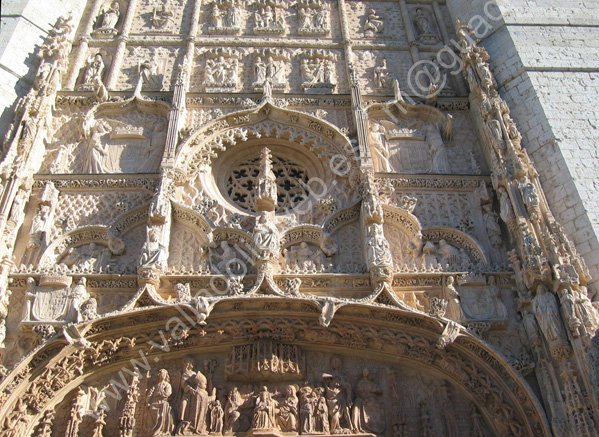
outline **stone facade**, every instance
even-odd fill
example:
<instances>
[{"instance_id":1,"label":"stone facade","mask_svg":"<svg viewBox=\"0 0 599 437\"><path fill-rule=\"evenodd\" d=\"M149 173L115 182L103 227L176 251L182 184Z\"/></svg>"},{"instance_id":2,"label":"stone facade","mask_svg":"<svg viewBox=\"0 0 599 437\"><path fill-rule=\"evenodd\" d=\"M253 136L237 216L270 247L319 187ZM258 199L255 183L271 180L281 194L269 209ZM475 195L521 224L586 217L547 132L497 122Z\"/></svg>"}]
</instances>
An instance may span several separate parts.
<instances>
[{"instance_id":1,"label":"stone facade","mask_svg":"<svg viewBox=\"0 0 599 437\"><path fill-rule=\"evenodd\" d=\"M6 436L324 435L345 434L357 437L528 435L596 436L599 417L598 356L599 299L584 258L550 210L556 195L545 158L536 167L529 155L546 153L546 144L535 148L545 132L524 121L522 131L516 121L535 100L519 104L505 72L512 66L493 57L492 45L513 28L501 27L486 42L492 55L475 39L476 27L452 22L485 9L482 3L439 2L383 1L89 0L77 20L60 17L35 55L41 60L30 91L16 103L14 118L5 136L0 189L0 345L1 349L0 426ZM541 103L542 76L526 76Z\"/></svg>"}]
</instances>

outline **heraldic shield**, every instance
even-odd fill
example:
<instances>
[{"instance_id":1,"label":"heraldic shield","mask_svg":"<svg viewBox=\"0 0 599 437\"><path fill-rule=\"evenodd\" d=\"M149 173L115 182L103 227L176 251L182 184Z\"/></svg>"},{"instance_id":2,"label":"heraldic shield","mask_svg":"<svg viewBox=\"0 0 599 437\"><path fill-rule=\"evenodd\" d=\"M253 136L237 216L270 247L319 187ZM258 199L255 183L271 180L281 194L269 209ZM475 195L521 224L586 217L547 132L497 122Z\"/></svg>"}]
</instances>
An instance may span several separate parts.
<instances>
[{"instance_id":1,"label":"heraldic shield","mask_svg":"<svg viewBox=\"0 0 599 437\"><path fill-rule=\"evenodd\" d=\"M54 321L63 320L66 313L69 296L69 292L68 288L60 288L38 287L36 291L32 309L32 319L35 320L49 322Z\"/></svg>"}]
</instances>

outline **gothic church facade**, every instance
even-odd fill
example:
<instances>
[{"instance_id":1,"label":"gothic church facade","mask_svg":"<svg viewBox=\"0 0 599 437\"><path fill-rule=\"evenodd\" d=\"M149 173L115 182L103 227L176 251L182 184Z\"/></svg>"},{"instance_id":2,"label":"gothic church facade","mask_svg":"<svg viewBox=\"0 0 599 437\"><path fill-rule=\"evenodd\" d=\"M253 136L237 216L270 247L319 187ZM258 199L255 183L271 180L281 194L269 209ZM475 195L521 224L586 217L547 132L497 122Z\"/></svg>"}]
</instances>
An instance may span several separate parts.
<instances>
[{"instance_id":1,"label":"gothic church facade","mask_svg":"<svg viewBox=\"0 0 599 437\"><path fill-rule=\"evenodd\" d=\"M538 174L489 65L493 60L478 41L481 23L494 20L490 12L456 24L444 1L260 0L89 0L78 19L60 18L38 51L39 65L31 90L19 100L5 140L0 175L0 359L0 428L5 436L165 436L170 435L279 436L344 434L358 437L441 436L596 436L599 423L599 298L584 260L552 212Z\"/></svg>"}]
</instances>

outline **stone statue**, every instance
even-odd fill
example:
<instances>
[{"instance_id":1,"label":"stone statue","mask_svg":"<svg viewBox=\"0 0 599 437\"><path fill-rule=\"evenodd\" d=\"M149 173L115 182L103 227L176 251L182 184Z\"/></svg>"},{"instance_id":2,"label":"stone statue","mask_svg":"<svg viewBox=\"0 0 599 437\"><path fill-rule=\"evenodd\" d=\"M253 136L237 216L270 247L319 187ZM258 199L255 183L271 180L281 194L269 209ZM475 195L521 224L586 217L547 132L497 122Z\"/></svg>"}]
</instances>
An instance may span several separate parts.
<instances>
[{"instance_id":1,"label":"stone statue","mask_svg":"<svg viewBox=\"0 0 599 437\"><path fill-rule=\"evenodd\" d=\"M382 126L379 124L375 123L371 132L371 142L372 146L371 150L373 158L374 169L378 172L390 172L391 170L389 160L390 153L387 145Z\"/></svg>"},{"instance_id":2,"label":"stone statue","mask_svg":"<svg viewBox=\"0 0 599 437\"><path fill-rule=\"evenodd\" d=\"M381 65L374 66L374 81L375 87L380 89L383 88L387 88L391 83L391 78L388 71L387 63L386 59L383 58Z\"/></svg>"},{"instance_id":3,"label":"stone statue","mask_svg":"<svg viewBox=\"0 0 599 437\"><path fill-rule=\"evenodd\" d=\"M367 258L369 266L389 265L393 265L392 257L389 244L384 235L382 225L375 223L367 227L366 247L367 253Z\"/></svg>"},{"instance_id":4,"label":"stone statue","mask_svg":"<svg viewBox=\"0 0 599 437\"><path fill-rule=\"evenodd\" d=\"M365 36L370 37L374 36L374 35L383 31L384 24L380 17L376 15L375 9L370 9L368 12L368 16L364 25L364 32Z\"/></svg>"},{"instance_id":5,"label":"stone statue","mask_svg":"<svg viewBox=\"0 0 599 437\"><path fill-rule=\"evenodd\" d=\"M256 400L256 402L253 415L252 428L256 430L275 430L276 428L275 417L276 403L272 397L266 386L263 386Z\"/></svg>"},{"instance_id":6,"label":"stone statue","mask_svg":"<svg viewBox=\"0 0 599 437\"><path fill-rule=\"evenodd\" d=\"M325 388L321 387L316 387L314 390L314 396L316 400L315 407L315 412L314 429L316 433L330 434L329 415L327 401L324 395Z\"/></svg>"},{"instance_id":7,"label":"stone statue","mask_svg":"<svg viewBox=\"0 0 599 437\"><path fill-rule=\"evenodd\" d=\"M460 296L456 289L454 285L454 277L451 276L447 277L444 292L445 290L445 297L448 302L445 315L446 318L459 322L465 318L461 307Z\"/></svg>"},{"instance_id":8,"label":"stone statue","mask_svg":"<svg viewBox=\"0 0 599 437\"><path fill-rule=\"evenodd\" d=\"M546 286L540 283L537 288L535 297L533 299L533 308L540 328L544 336L549 344L566 341L565 333L563 327L560 317L559 311L556 300L553 294L549 292Z\"/></svg>"},{"instance_id":9,"label":"stone statue","mask_svg":"<svg viewBox=\"0 0 599 437\"><path fill-rule=\"evenodd\" d=\"M223 430L224 409L223 411L220 401L217 399L210 404L210 433L221 434Z\"/></svg>"},{"instance_id":10,"label":"stone statue","mask_svg":"<svg viewBox=\"0 0 599 437\"><path fill-rule=\"evenodd\" d=\"M259 84L263 84L265 82L266 78L266 64L260 56L257 56L255 61L254 70L254 75L255 83Z\"/></svg>"},{"instance_id":11,"label":"stone statue","mask_svg":"<svg viewBox=\"0 0 599 437\"><path fill-rule=\"evenodd\" d=\"M370 371L367 367L362 370L362 378L358 383L356 387L356 397L353 404L352 415L352 420L354 428L359 432L366 432L381 433L385 427L383 406L378 399L383 393L380 387L370 380Z\"/></svg>"},{"instance_id":12,"label":"stone statue","mask_svg":"<svg viewBox=\"0 0 599 437\"><path fill-rule=\"evenodd\" d=\"M422 266L428 270L437 268L439 261L436 255L436 249L435 244L429 241L425 243L425 244L422 250L423 254L422 255Z\"/></svg>"},{"instance_id":13,"label":"stone statue","mask_svg":"<svg viewBox=\"0 0 599 437\"><path fill-rule=\"evenodd\" d=\"M515 216L512 207L510 198L507 192L504 187L499 187L497 191L499 196L500 206L500 215L503 221L507 223L515 219Z\"/></svg>"},{"instance_id":14,"label":"stone statue","mask_svg":"<svg viewBox=\"0 0 599 437\"><path fill-rule=\"evenodd\" d=\"M265 215L261 215L258 219L254 231L253 236L254 244L257 250L268 257L276 256L279 246L279 233L274 223Z\"/></svg>"},{"instance_id":15,"label":"stone statue","mask_svg":"<svg viewBox=\"0 0 599 437\"><path fill-rule=\"evenodd\" d=\"M325 394L329 416L329 423L330 431L334 433L342 433L353 428L351 420L350 408L352 397L352 392L351 387L343 378L340 373L341 367L341 360L335 356L331 361L332 373L324 373L322 377L325 384Z\"/></svg>"},{"instance_id":16,"label":"stone statue","mask_svg":"<svg viewBox=\"0 0 599 437\"><path fill-rule=\"evenodd\" d=\"M139 171L142 173L156 173L161 163L164 148L166 143L167 133L167 124L165 120L159 119L154 123L151 134L147 154L143 160Z\"/></svg>"},{"instance_id":17,"label":"stone statue","mask_svg":"<svg viewBox=\"0 0 599 437\"><path fill-rule=\"evenodd\" d=\"M501 247L503 243L502 242L501 229L498 222L499 218L498 214L492 210L492 204L488 203L482 205L483 211L483 219L492 248L493 247L497 249Z\"/></svg>"},{"instance_id":18,"label":"stone statue","mask_svg":"<svg viewBox=\"0 0 599 437\"><path fill-rule=\"evenodd\" d=\"M84 302L85 302L89 299L89 295L86 286L86 278L82 277L75 286L71 289L70 296L70 302L66 319L73 323L79 323L83 321L83 317L81 313L81 308Z\"/></svg>"},{"instance_id":19,"label":"stone statue","mask_svg":"<svg viewBox=\"0 0 599 437\"><path fill-rule=\"evenodd\" d=\"M149 390L147 394L149 409L149 418L148 425L149 431L152 436L170 435L173 431L173 420L171 407L168 400L172 393L172 388L170 382L168 371L165 369L160 369L157 375L157 381Z\"/></svg>"},{"instance_id":20,"label":"stone statue","mask_svg":"<svg viewBox=\"0 0 599 437\"><path fill-rule=\"evenodd\" d=\"M439 242L439 248L437 249L437 253L439 257L439 261L443 267L449 266L451 268L456 268L462 266L462 259L460 255L460 251L451 245L447 243L443 238ZM469 257L467 261L469 263Z\"/></svg>"},{"instance_id":21,"label":"stone statue","mask_svg":"<svg viewBox=\"0 0 599 437\"><path fill-rule=\"evenodd\" d=\"M189 285L189 283L186 284L178 283L173 286L177 296L177 302L187 302L191 301L191 295Z\"/></svg>"},{"instance_id":22,"label":"stone statue","mask_svg":"<svg viewBox=\"0 0 599 437\"><path fill-rule=\"evenodd\" d=\"M84 159L82 167L85 173L107 173L107 167L105 163L108 157L108 148L106 144L103 144L103 136L111 130L108 124L102 121L86 120L83 127L83 137L87 144L87 152Z\"/></svg>"},{"instance_id":23,"label":"stone statue","mask_svg":"<svg viewBox=\"0 0 599 437\"><path fill-rule=\"evenodd\" d=\"M316 401L313 395L313 390L309 383L306 381L299 391L300 395L300 428L299 432L302 434L314 434L314 419L315 405Z\"/></svg>"},{"instance_id":24,"label":"stone statue","mask_svg":"<svg viewBox=\"0 0 599 437\"><path fill-rule=\"evenodd\" d=\"M87 62L86 68L83 79L82 85L87 86L93 86L95 80L102 81L102 75L104 71L105 67L102 56L98 51L93 58L89 58Z\"/></svg>"},{"instance_id":25,"label":"stone statue","mask_svg":"<svg viewBox=\"0 0 599 437\"><path fill-rule=\"evenodd\" d=\"M536 187L529 180L527 182L520 184L519 188L522 195L523 201L528 210L532 208L538 208L539 204L539 197L537 193Z\"/></svg>"},{"instance_id":26,"label":"stone statue","mask_svg":"<svg viewBox=\"0 0 599 437\"><path fill-rule=\"evenodd\" d=\"M429 20L421 8L417 8L416 11L415 19L414 19L419 35L429 35L433 33Z\"/></svg>"},{"instance_id":27,"label":"stone statue","mask_svg":"<svg viewBox=\"0 0 599 437\"><path fill-rule=\"evenodd\" d=\"M296 393L296 389L294 385L287 385L284 399L280 402L277 417L277 425L282 432L293 432L298 430L298 406L299 402Z\"/></svg>"},{"instance_id":28,"label":"stone statue","mask_svg":"<svg viewBox=\"0 0 599 437\"><path fill-rule=\"evenodd\" d=\"M429 146L429 154L431 158L431 168L430 172L440 174L450 174L449 163L445 145L438 127L432 123L428 123L424 128L425 138Z\"/></svg>"},{"instance_id":29,"label":"stone statue","mask_svg":"<svg viewBox=\"0 0 599 437\"><path fill-rule=\"evenodd\" d=\"M245 401L244 397L238 391L237 387L233 387L229 393L227 398L227 402L225 408L225 433L236 432L242 432L247 430L250 426L250 422L246 415L243 415L239 410L244 405Z\"/></svg>"},{"instance_id":30,"label":"stone statue","mask_svg":"<svg viewBox=\"0 0 599 437\"><path fill-rule=\"evenodd\" d=\"M119 3L116 1L114 1L109 8L104 10L101 15L101 20L99 29L115 29L117 23L120 15L119 7Z\"/></svg>"},{"instance_id":31,"label":"stone statue","mask_svg":"<svg viewBox=\"0 0 599 437\"><path fill-rule=\"evenodd\" d=\"M192 432L198 434L205 434L207 431L207 416L209 404L216 399L216 389L213 388L213 392L209 395L206 390L207 384L207 378L199 371L182 381L183 392L187 395L187 402L184 411L182 407L180 414L182 418L181 422L177 430L177 435L185 435L185 433Z\"/></svg>"},{"instance_id":32,"label":"stone statue","mask_svg":"<svg viewBox=\"0 0 599 437\"><path fill-rule=\"evenodd\" d=\"M496 282L497 281L495 276L489 276L488 279L487 288L490 297L493 301L495 305L496 311L496 317L499 319L505 319L507 316L507 310L503 302L500 289Z\"/></svg>"},{"instance_id":33,"label":"stone statue","mask_svg":"<svg viewBox=\"0 0 599 437\"><path fill-rule=\"evenodd\" d=\"M145 242L142 248L141 263L142 267L154 267L160 269L165 268L167 264L168 254L167 249L160 240L161 232L159 227L153 226L148 229L148 241Z\"/></svg>"}]
</instances>

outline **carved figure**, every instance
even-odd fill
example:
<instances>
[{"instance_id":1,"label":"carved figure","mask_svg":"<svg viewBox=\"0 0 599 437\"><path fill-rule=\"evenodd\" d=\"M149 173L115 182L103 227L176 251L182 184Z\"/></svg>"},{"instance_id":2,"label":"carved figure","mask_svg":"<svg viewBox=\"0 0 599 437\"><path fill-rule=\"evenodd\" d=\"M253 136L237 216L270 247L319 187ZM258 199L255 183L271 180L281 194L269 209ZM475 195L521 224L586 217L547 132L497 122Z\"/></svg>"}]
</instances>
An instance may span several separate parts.
<instances>
[{"instance_id":1,"label":"carved figure","mask_svg":"<svg viewBox=\"0 0 599 437\"><path fill-rule=\"evenodd\" d=\"M387 63L386 59L383 58L381 65L374 66L374 81L375 87L380 89L389 87L391 83L391 78L388 71Z\"/></svg>"},{"instance_id":2,"label":"carved figure","mask_svg":"<svg viewBox=\"0 0 599 437\"><path fill-rule=\"evenodd\" d=\"M326 399L324 395L324 388L318 387L314 389L314 396L316 400L315 409L315 416L314 427L316 433L330 434L329 416L327 403Z\"/></svg>"},{"instance_id":3,"label":"carved figure","mask_svg":"<svg viewBox=\"0 0 599 437\"><path fill-rule=\"evenodd\" d=\"M172 24L174 24L174 15L173 8L172 4L170 0L166 0L160 8L154 7L152 16L151 21L153 27L158 30L166 30L171 27Z\"/></svg>"},{"instance_id":4,"label":"carved figure","mask_svg":"<svg viewBox=\"0 0 599 437\"><path fill-rule=\"evenodd\" d=\"M538 208L539 204L539 197L537 193L536 187L529 181L524 183L519 186L522 196L524 203L528 210L532 208Z\"/></svg>"},{"instance_id":5,"label":"carved figure","mask_svg":"<svg viewBox=\"0 0 599 437\"><path fill-rule=\"evenodd\" d=\"M199 371L192 376L186 379L182 383L183 390L188 396L188 401L186 405L185 410L182 414L182 421L177 431L178 435L185 435L186 432L191 431L198 434L205 434L207 431L207 415L209 404L215 400L216 389L215 388L210 396L206 390L207 384L207 378Z\"/></svg>"},{"instance_id":6,"label":"carved figure","mask_svg":"<svg viewBox=\"0 0 599 437\"><path fill-rule=\"evenodd\" d=\"M574 290L576 309L577 313L583 324L589 333L593 333L599 326L599 314L597 309L593 305L587 294L587 288L581 285L578 290Z\"/></svg>"},{"instance_id":7,"label":"carved figure","mask_svg":"<svg viewBox=\"0 0 599 437\"><path fill-rule=\"evenodd\" d=\"M167 124L163 119L159 119L154 124L152 130L148 149L147 150L147 155L143 161L143 163L140 167L140 172L145 173L153 173L157 171L161 161L164 147L166 143L167 133Z\"/></svg>"},{"instance_id":8,"label":"carved figure","mask_svg":"<svg viewBox=\"0 0 599 437\"><path fill-rule=\"evenodd\" d=\"M320 251L311 249L306 242L302 242L298 247L292 247L290 251L284 254L288 254L287 266L294 270L312 272L321 270L322 265L320 261Z\"/></svg>"},{"instance_id":9,"label":"carved figure","mask_svg":"<svg viewBox=\"0 0 599 437\"><path fill-rule=\"evenodd\" d=\"M341 360L335 356L331 361L332 372L329 374L325 373L322 377L325 384L325 397L327 402L327 406L329 414L329 424L331 432L336 433L342 433L344 429L353 429L351 420L350 409L352 394L351 386L343 379L340 373L341 367Z\"/></svg>"},{"instance_id":10,"label":"carved figure","mask_svg":"<svg viewBox=\"0 0 599 437\"><path fill-rule=\"evenodd\" d=\"M256 59L254 69L255 75L254 73L255 83L262 84L265 82L266 78L266 64L260 56L257 56Z\"/></svg>"},{"instance_id":11,"label":"carved figure","mask_svg":"<svg viewBox=\"0 0 599 437\"><path fill-rule=\"evenodd\" d=\"M109 8L102 12L101 17L100 29L115 29L117 23L120 15L119 7L119 3L116 1L114 1Z\"/></svg>"},{"instance_id":12,"label":"carved figure","mask_svg":"<svg viewBox=\"0 0 599 437\"><path fill-rule=\"evenodd\" d=\"M421 8L417 8L416 11L415 19L414 19L419 35L425 34L426 35L433 34L431 26L429 20Z\"/></svg>"},{"instance_id":13,"label":"carved figure","mask_svg":"<svg viewBox=\"0 0 599 437\"><path fill-rule=\"evenodd\" d=\"M168 256L167 249L160 240L161 230L157 227L151 227L148 231L148 241L145 242L142 248L141 265L145 267L154 267L160 269L166 267Z\"/></svg>"},{"instance_id":14,"label":"carved figure","mask_svg":"<svg viewBox=\"0 0 599 437\"><path fill-rule=\"evenodd\" d=\"M105 67L102 57L101 53L97 53L94 57L88 59L86 69L84 75L83 81L83 85L93 85L95 80L102 81L102 75L104 71Z\"/></svg>"},{"instance_id":15,"label":"carved figure","mask_svg":"<svg viewBox=\"0 0 599 437\"><path fill-rule=\"evenodd\" d=\"M253 235L255 247L261 252L271 255L275 254L278 250L279 242L278 231L274 223L268 219L266 215L261 215L257 221Z\"/></svg>"},{"instance_id":16,"label":"carved figure","mask_svg":"<svg viewBox=\"0 0 599 437\"><path fill-rule=\"evenodd\" d=\"M461 261L460 254L459 250L454 247L450 245L443 238L439 242L439 247L437 253L439 256L439 261L443 267L448 266L451 268L455 268L461 266ZM468 260L469 263L469 257Z\"/></svg>"},{"instance_id":17,"label":"carved figure","mask_svg":"<svg viewBox=\"0 0 599 437\"><path fill-rule=\"evenodd\" d=\"M219 400L214 400L210 405L210 433L221 434L223 430L223 426L224 412L222 408L221 404Z\"/></svg>"},{"instance_id":18,"label":"carved figure","mask_svg":"<svg viewBox=\"0 0 599 437\"><path fill-rule=\"evenodd\" d=\"M496 317L500 319L505 319L507 316L507 310L501 296L500 288L496 283L496 276L489 276L488 281L487 288L490 297L493 301L495 305L496 311Z\"/></svg>"},{"instance_id":19,"label":"carved figure","mask_svg":"<svg viewBox=\"0 0 599 437\"><path fill-rule=\"evenodd\" d=\"M212 26L216 28L220 28L223 27L223 19L222 14L216 2L213 2L211 10L211 20Z\"/></svg>"},{"instance_id":20,"label":"carved figure","mask_svg":"<svg viewBox=\"0 0 599 437\"><path fill-rule=\"evenodd\" d=\"M275 422L275 402L266 386L263 386L256 400L256 404L254 409L252 427L257 430L271 430L276 429Z\"/></svg>"},{"instance_id":21,"label":"carved figure","mask_svg":"<svg viewBox=\"0 0 599 437\"><path fill-rule=\"evenodd\" d=\"M370 266L393 265L392 257L389 244L384 235L382 225L375 223L368 226L367 231L366 245L367 251L367 259Z\"/></svg>"},{"instance_id":22,"label":"carved figure","mask_svg":"<svg viewBox=\"0 0 599 437\"><path fill-rule=\"evenodd\" d=\"M86 173L106 173L107 171L104 161L108 155L108 150L107 145L103 144L102 137L112 129L103 121L85 120L83 128L83 137L87 144L87 152L83 162L83 171Z\"/></svg>"},{"instance_id":23,"label":"carved figure","mask_svg":"<svg viewBox=\"0 0 599 437\"><path fill-rule=\"evenodd\" d=\"M239 411L246 401L235 386L228 394L227 402L225 408L225 432L233 432L244 431L248 429L250 425L248 418Z\"/></svg>"},{"instance_id":24,"label":"carved figure","mask_svg":"<svg viewBox=\"0 0 599 437\"><path fill-rule=\"evenodd\" d=\"M315 400L312 388L307 381L299 390L300 396L300 434L310 434L314 433L314 424Z\"/></svg>"},{"instance_id":25,"label":"carved figure","mask_svg":"<svg viewBox=\"0 0 599 437\"><path fill-rule=\"evenodd\" d=\"M368 16L364 25L364 30L365 36L370 37L374 35L383 31L384 24L380 17L376 15L375 9L370 9L368 12Z\"/></svg>"},{"instance_id":26,"label":"carved figure","mask_svg":"<svg viewBox=\"0 0 599 437\"><path fill-rule=\"evenodd\" d=\"M352 417L352 422L355 429L359 432L368 432L379 433L383 431L385 426L384 421L384 413L383 406L378 399L383 393L380 387L370 380L370 372L368 368L362 369L362 378L358 383L356 387L356 397L353 404Z\"/></svg>"},{"instance_id":27,"label":"carved figure","mask_svg":"<svg viewBox=\"0 0 599 437\"><path fill-rule=\"evenodd\" d=\"M168 400L172 393L172 389L168 372L166 369L160 369L157 375L157 380L153 387L150 388L147 395L150 415L149 420L149 431L151 436L170 435L173 431L173 420L171 407Z\"/></svg>"},{"instance_id":28,"label":"carved figure","mask_svg":"<svg viewBox=\"0 0 599 437\"><path fill-rule=\"evenodd\" d=\"M176 293L178 302L187 302L191 301L191 295L189 285L189 283L186 284L179 283L175 284L174 289Z\"/></svg>"},{"instance_id":29,"label":"carved figure","mask_svg":"<svg viewBox=\"0 0 599 437\"><path fill-rule=\"evenodd\" d=\"M533 299L533 308L540 328L544 336L549 344L557 342L565 342L566 340L565 334L560 317L559 310L554 295L550 293L545 285L539 284L537 288L535 297Z\"/></svg>"},{"instance_id":30,"label":"carved figure","mask_svg":"<svg viewBox=\"0 0 599 437\"><path fill-rule=\"evenodd\" d=\"M86 288L86 278L82 277L78 282L72 289L70 295L70 302L66 319L74 323L79 323L83 321L83 317L81 313L81 307L86 300L90 297Z\"/></svg>"},{"instance_id":31,"label":"carved figure","mask_svg":"<svg viewBox=\"0 0 599 437\"><path fill-rule=\"evenodd\" d=\"M281 402L279 406L277 418L277 424L282 432L292 432L298 430L298 404L299 402L296 393L296 388L292 385L286 386L285 397Z\"/></svg>"},{"instance_id":32,"label":"carved figure","mask_svg":"<svg viewBox=\"0 0 599 437\"><path fill-rule=\"evenodd\" d=\"M499 218L498 214L492 210L492 204L488 203L483 205L483 219L492 247L499 249L502 245L501 229L498 222Z\"/></svg>"},{"instance_id":33,"label":"carved figure","mask_svg":"<svg viewBox=\"0 0 599 437\"><path fill-rule=\"evenodd\" d=\"M446 312L446 318L459 322L465 318L461 307L460 296L456 289L454 285L454 278L450 276L446 278L445 291L446 298L448 302Z\"/></svg>"},{"instance_id":34,"label":"carved figure","mask_svg":"<svg viewBox=\"0 0 599 437\"><path fill-rule=\"evenodd\" d=\"M424 128L425 138L429 146L429 154L431 158L431 172L441 174L449 174L450 172L446 148L442 138L438 127L432 123L428 123Z\"/></svg>"},{"instance_id":35,"label":"carved figure","mask_svg":"<svg viewBox=\"0 0 599 437\"><path fill-rule=\"evenodd\" d=\"M373 162L375 171L380 172L390 172L391 170L389 160L390 153L386 141L384 134L384 131L381 125L375 123L370 134L371 138Z\"/></svg>"},{"instance_id":36,"label":"carved figure","mask_svg":"<svg viewBox=\"0 0 599 437\"><path fill-rule=\"evenodd\" d=\"M432 269L437 268L438 264L438 259L435 253L436 248L433 242L427 241L422 250L423 253L422 258L422 263L426 269Z\"/></svg>"},{"instance_id":37,"label":"carved figure","mask_svg":"<svg viewBox=\"0 0 599 437\"><path fill-rule=\"evenodd\" d=\"M508 223L515 219L515 216L512 208L511 201L507 192L504 187L499 187L497 191L499 195L500 207L500 216L504 222Z\"/></svg>"}]
</instances>

